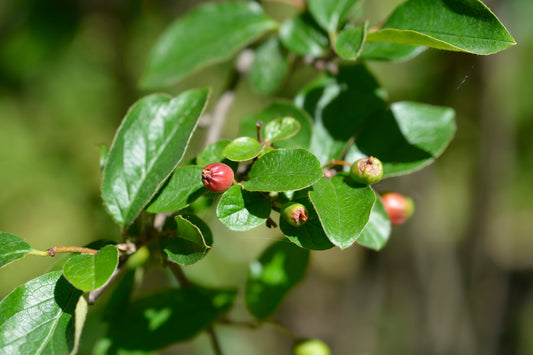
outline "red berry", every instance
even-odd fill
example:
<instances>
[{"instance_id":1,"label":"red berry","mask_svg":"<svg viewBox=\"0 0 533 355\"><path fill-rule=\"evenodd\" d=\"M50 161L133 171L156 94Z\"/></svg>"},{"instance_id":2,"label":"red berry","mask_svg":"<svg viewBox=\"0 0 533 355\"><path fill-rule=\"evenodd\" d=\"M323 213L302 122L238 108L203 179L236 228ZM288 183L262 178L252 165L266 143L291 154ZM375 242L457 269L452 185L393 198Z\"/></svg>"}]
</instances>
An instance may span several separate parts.
<instances>
[{"instance_id":1,"label":"red berry","mask_svg":"<svg viewBox=\"0 0 533 355\"><path fill-rule=\"evenodd\" d=\"M410 218L414 211L414 204L411 198L405 196L401 194L393 192L384 193L381 197L386 211L387 211L391 224L391 225L395 226L403 224L406 220Z\"/></svg>"},{"instance_id":2,"label":"red berry","mask_svg":"<svg viewBox=\"0 0 533 355\"><path fill-rule=\"evenodd\" d=\"M227 165L222 163L211 163L204 168L202 172L202 181L208 191L216 193L221 193L225 191L231 187L233 183L234 179L234 173L232 169Z\"/></svg>"}]
</instances>

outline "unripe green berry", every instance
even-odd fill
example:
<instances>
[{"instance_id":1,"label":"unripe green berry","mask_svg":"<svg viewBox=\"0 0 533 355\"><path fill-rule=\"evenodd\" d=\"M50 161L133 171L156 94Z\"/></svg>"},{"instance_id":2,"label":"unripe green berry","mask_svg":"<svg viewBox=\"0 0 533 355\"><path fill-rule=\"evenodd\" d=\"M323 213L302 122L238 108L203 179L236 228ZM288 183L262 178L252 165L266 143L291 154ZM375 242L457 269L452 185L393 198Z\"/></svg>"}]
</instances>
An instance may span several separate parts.
<instances>
[{"instance_id":1,"label":"unripe green berry","mask_svg":"<svg viewBox=\"0 0 533 355\"><path fill-rule=\"evenodd\" d=\"M293 349L293 355L330 355L331 353L329 348L327 344L319 339L310 339L299 342L295 345Z\"/></svg>"},{"instance_id":2,"label":"unripe green berry","mask_svg":"<svg viewBox=\"0 0 533 355\"><path fill-rule=\"evenodd\" d=\"M308 219L308 212L305 206L302 204L294 202L286 202L282 207L280 212L282 217L290 224L295 227L299 227L306 223Z\"/></svg>"},{"instance_id":3,"label":"unripe green berry","mask_svg":"<svg viewBox=\"0 0 533 355\"><path fill-rule=\"evenodd\" d=\"M381 198L386 211L387 211L391 224L391 225L395 226L403 224L411 217L414 211L414 203L412 199L408 197L398 193L394 192L390 192L382 194Z\"/></svg>"},{"instance_id":4,"label":"unripe green berry","mask_svg":"<svg viewBox=\"0 0 533 355\"><path fill-rule=\"evenodd\" d=\"M225 191L231 187L233 183L234 179L234 173L232 169L227 165L222 163L211 163L204 168L202 172L202 181L207 190L211 192L217 193L221 193Z\"/></svg>"},{"instance_id":5,"label":"unripe green berry","mask_svg":"<svg viewBox=\"0 0 533 355\"><path fill-rule=\"evenodd\" d=\"M352 164L350 171L350 176L354 181L358 183L367 185L376 183L380 181L383 175L383 166L380 160L376 158L371 156L372 157L360 159Z\"/></svg>"}]
</instances>

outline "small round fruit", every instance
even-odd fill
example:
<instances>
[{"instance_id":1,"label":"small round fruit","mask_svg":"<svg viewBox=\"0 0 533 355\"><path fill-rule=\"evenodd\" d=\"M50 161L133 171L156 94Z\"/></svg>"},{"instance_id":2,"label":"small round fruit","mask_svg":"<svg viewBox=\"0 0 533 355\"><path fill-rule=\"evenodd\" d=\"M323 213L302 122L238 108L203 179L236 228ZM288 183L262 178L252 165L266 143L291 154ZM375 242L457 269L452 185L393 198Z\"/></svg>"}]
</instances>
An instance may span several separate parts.
<instances>
[{"instance_id":1,"label":"small round fruit","mask_svg":"<svg viewBox=\"0 0 533 355\"><path fill-rule=\"evenodd\" d=\"M234 173L232 169L227 165L222 163L211 163L204 168L202 172L202 181L207 190L211 192L217 193L221 193L225 191L231 187L233 183L234 179Z\"/></svg>"},{"instance_id":2,"label":"small round fruit","mask_svg":"<svg viewBox=\"0 0 533 355\"><path fill-rule=\"evenodd\" d=\"M395 226L403 224L410 218L414 211L414 204L412 199L408 197L398 193L394 192L384 193L381 197L382 201L390 219L391 225Z\"/></svg>"},{"instance_id":3,"label":"small round fruit","mask_svg":"<svg viewBox=\"0 0 533 355\"><path fill-rule=\"evenodd\" d=\"M302 204L294 202L286 202L282 207L280 212L282 217L290 224L295 227L299 227L306 223L308 219L308 212L305 206Z\"/></svg>"},{"instance_id":4,"label":"small round fruit","mask_svg":"<svg viewBox=\"0 0 533 355\"><path fill-rule=\"evenodd\" d=\"M301 341L294 346L293 351L293 355L330 355L331 353L329 348L327 344L319 339L310 339Z\"/></svg>"},{"instance_id":5,"label":"small round fruit","mask_svg":"<svg viewBox=\"0 0 533 355\"><path fill-rule=\"evenodd\" d=\"M370 157L357 160L351 167L350 172L350 176L354 181L358 183L367 185L376 183L380 181L383 175L383 167L382 162L378 159L372 156Z\"/></svg>"}]
</instances>

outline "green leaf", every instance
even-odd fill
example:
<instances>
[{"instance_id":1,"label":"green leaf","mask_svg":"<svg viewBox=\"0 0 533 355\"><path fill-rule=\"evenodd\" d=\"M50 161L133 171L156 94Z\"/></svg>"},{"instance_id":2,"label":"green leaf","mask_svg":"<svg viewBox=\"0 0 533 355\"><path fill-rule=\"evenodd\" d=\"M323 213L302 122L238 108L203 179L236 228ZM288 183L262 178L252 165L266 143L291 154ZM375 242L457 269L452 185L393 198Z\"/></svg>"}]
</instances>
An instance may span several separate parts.
<instances>
[{"instance_id":1,"label":"green leaf","mask_svg":"<svg viewBox=\"0 0 533 355\"><path fill-rule=\"evenodd\" d=\"M250 313L259 320L263 320L273 314L284 298L288 293L304 276L308 264L310 252L284 240L282 240L273 244L266 249L257 260L253 261L250 266L246 287L245 296L246 305Z\"/></svg>"},{"instance_id":2,"label":"green leaf","mask_svg":"<svg viewBox=\"0 0 533 355\"><path fill-rule=\"evenodd\" d=\"M367 24L363 25L365 26L352 28L354 27L347 28L343 30L339 33L335 42L335 49L338 55L344 59L349 60L356 60L361 52L365 39L367 32Z\"/></svg>"},{"instance_id":3,"label":"green leaf","mask_svg":"<svg viewBox=\"0 0 533 355\"><path fill-rule=\"evenodd\" d=\"M0 268L12 262L25 256L33 250L30 245L20 238L8 233L0 232Z\"/></svg>"},{"instance_id":4,"label":"green leaf","mask_svg":"<svg viewBox=\"0 0 533 355\"><path fill-rule=\"evenodd\" d=\"M388 177L407 174L420 169L432 163L445 149L453 137L456 129L453 108L443 107L411 102L398 102L392 104L390 110L368 124L358 137L354 145L350 147L346 156L347 162L352 162L363 156L375 156L382 161L384 169L384 177Z\"/></svg>"},{"instance_id":5,"label":"green leaf","mask_svg":"<svg viewBox=\"0 0 533 355\"><path fill-rule=\"evenodd\" d=\"M352 65L341 67L337 77L325 76L319 78L307 86L296 98L297 105L307 111L314 120L314 133L310 150L319 160L323 164L340 157L348 140L353 136L358 134L363 127L376 116L381 114L385 109L384 93L373 76L364 65Z\"/></svg>"},{"instance_id":6,"label":"green leaf","mask_svg":"<svg viewBox=\"0 0 533 355\"><path fill-rule=\"evenodd\" d=\"M358 59L365 60L388 61L404 61L409 60L417 56L428 48L423 46L404 45L388 42L365 42Z\"/></svg>"},{"instance_id":7,"label":"green leaf","mask_svg":"<svg viewBox=\"0 0 533 355\"><path fill-rule=\"evenodd\" d=\"M369 221L365 228L357 240L357 243L366 247L376 250L380 250L384 247L388 240L391 232L391 224L387 213L381 200L378 196L371 212Z\"/></svg>"},{"instance_id":8,"label":"green leaf","mask_svg":"<svg viewBox=\"0 0 533 355\"><path fill-rule=\"evenodd\" d=\"M300 149L279 149L270 152L259 158L254 164L248 175L249 180L243 182L244 189L251 191L282 191L299 190L311 185L320 179L323 174L320 163L315 156L306 150Z\"/></svg>"},{"instance_id":9,"label":"green leaf","mask_svg":"<svg viewBox=\"0 0 533 355\"><path fill-rule=\"evenodd\" d=\"M75 337L75 308L82 293L70 285L62 276L62 272L53 272L41 276L30 281L14 290L0 302L0 354L67 354L73 349Z\"/></svg>"},{"instance_id":10,"label":"green leaf","mask_svg":"<svg viewBox=\"0 0 533 355\"><path fill-rule=\"evenodd\" d=\"M317 26L311 17L307 14L301 14L285 21L279 29L279 36L282 43L288 50L303 56L320 57L327 53L329 40L326 34L321 31Z\"/></svg>"},{"instance_id":11,"label":"green leaf","mask_svg":"<svg viewBox=\"0 0 533 355\"><path fill-rule=\"evenodd\" d=\"M263 136L264 134L264 130L267 124L274 120L285 117L291 117L295 119L300 123L301 127L300 131L294 136L286 140L280 141L275 143L274 146L280 148L309 148L312 134L312 123L308 114L290 102L281 101L277 101L259 113L247 116L241 121L240 136L257 137L257 131L256 124L259 120L263 122Z\"/></svg>"},{"instance_id":12,"label":"green leaf","mask_svg":"<svg viewBox=\"0 0 533 355\"><path fill-rule=\"evenodd\" d=\"M175 21L160 37L151 52L140 85L145 88L151 88L175 84L191 73L205 66L226 60L267 31L276 28L276 22L265 16L261 8L258 4L250 2L218 2L204 5Z\"/></svg>"},{"instance_id":13,"label":"green leaf","mask_svg":"<svg viewBox=\"0 0 533 355\"><path fill-rule=\"evenodd\" d=\"M226 158L232 161L245 161L250 160L256 157L260 154L263 149L263 147L256 139L248 137L239 137L231 142L224 148L223 153Z\"/></svg>"},{"instance_id":14,"label":"green leaf","mask_svg":"<svg viewBox=\"0 0 533 355\"><path fill-rule=\"evenodd\" d=\"M209 90L206 88L187 91L175 98L154 94L140 100L130 108L117 133L110 149L104 170L101 190L105 205L110 214L123 229L130 225L151 199L177 165L181 160L207 101Z\"/></svg>"},{"instance_id":15,"label":"green leaf","mask_svg":"<svg viewBox=\"0 0 533 355\"><path fill-rule=\"evenodd\" d=\"M267 123L264 129L264 138L270 142L275 142L287 139L297 134L301 128L299 121L291 117L284 117L273 120Z\"/></svg>"},{"instance_id":16,"label":"green leaf","mask_svg":"<svg viewBox=\"0 0 533 355\"><path fill-rule=\"evenodd\" d=\"M211 163L218 162L222 162L226 159L223 153L224 148L232 141L229 140L220 140L216 142L209 145L205 148L200 153L197 157L196 162L198 166L204 167Z\"/></svg>"},{"instance_id":17,"label":"green leaf","mask_svg":"<svg viewBox=\"0 0 533 355\"><path fill-rule=\"evenodd\" d=\"M186 166L175 169L171 176L159 191L146 209L147 212L154 213L167 213L179 210L186 207L206 192L205 188L201 180L201 176L203 168L196 166Z\"/></svg>"},{"instance_id":18,"label":"green leaf","mask_svg":"<svg viewBox=\"0 0 533 355\"><path fill-rule=\"evenodd\" d=\"M289 61L286 53L283 51L277 38L271 38L263 43L256 49L253 62L248 75L249 82L254 90L260 94L269 94L275 91L280 85L288 72L289 66Z\"/></svg>"},{"instance_id":19,"label":"green leaf","mask_svg":"<svg viewBox=\"0 0 533 355\"><path fill-rule=\"evenodd\" d=\"M359 0L308 0L307 5L311 14L314 18L324 29L330 33L336 32L341 22L351 9Z\"/></svg>"},{"instance_id":20,"label":"green leaf","mask_svg":"<svg viewBox=\"0 0 533 355\"><path fill-rule=\"evenodd\" d=\"M115 245L108 245L100 249L95 255L77 255L70 258L65 265L63 269L64 276L72 285L78 289L86 292L95 290L106 284L113 274L118 265L118 251Z\"/></svg>"},{"instance_id":21,"label":"green leaf","mask_svg":"<svg viewBox=\"0 0 533 355\"><path fill-rule=\"evenodd\" d=\"M314 206L326 234L331 242L342 249L349 247L355 242L369 221L371 211L376 199L374 192L370 187L362 185L354 185L347 176L337 175L329 179L324 178L312 186L313 190L309 192L309 197Z\"/></svg>"},{"instance_id":22,"label":"green leaf","mask_svg":"<svg viewBox=\"0 0 533 355\"><path fill-rule=\"evenodd\" d=\"M190 265L195 263L205 256L207 252L212 245L213 240L209 228L202 222L198 223L199 217L177 215L169 227L176 230L176 236L160 240L161 249L169 260L181 265ZM202 223L202 227L198 226Z\"/></svg>"},{"instance_id":23,"label":"green leaf","mask_svg":"<svg viewBox=\"0 0 533 355\"><path fill-rule=\"evenodd\" d=\"M308 221L300 227L293 226L280 216L279 225L282 232L290 241L303 248L314 250L324 250L332 248L334 246L329 240L323 229L317 214L313 206L307 197L303 198L295 199L294 202L301 203L307 208L308 214Z\"/></svg>"},{"instance_id":24,"label":"green leaf","mask_svg":"<svg viewBox=\"0 0 533 355\"><path fill-rule=\"evenodd\" d=\"M168 289L132 302L121 319L110 326L108 337L113 341L112 348L120 354L134 352L143 353L156 351L177 342L188 340L196 335L229 309L233 303L236 293L232 291L209 290L195 287L183 289Z\"/></svg>"},{"instance_id":25,"label":"green leaf","mask_svg":"<svg viewBox=\"0 0 533 355\"><path fill-rule=\"evenodd\" d=\"M74 337L74 344L72 349L69 355L78 354L83 328L87 317L88 309L88 304L87 300L83 297L79 297L75 308Z\"/></svg>"},{"instance_id":26,"label":"green leaf","mask_svg":"<svg viewBox=\"0 0 533 355\"><path fill-rule=\"evenodd\" d=\"M264 223L270 215L271 209L271 202L267 197L260 193L256 193L243 190L241 186L233 186L223 194L217 207L217 216L222 223L231 230L240 231L244 231L252 229Z\"/></svg>"},{"instance_id":27,"label":"green leaf","mask_svg":"<svg viewBox=\"0 0 533 355\"><path fill-rule=\"evenodd\" d=\"M515 41L495 15L480 1L476 0L410 0L397 7L379 31L368 34L367 41L390 42L401 44L426 46L445 50L458 51L486 55L498 52L516 44Z\"/></svg>"}]
</instances>

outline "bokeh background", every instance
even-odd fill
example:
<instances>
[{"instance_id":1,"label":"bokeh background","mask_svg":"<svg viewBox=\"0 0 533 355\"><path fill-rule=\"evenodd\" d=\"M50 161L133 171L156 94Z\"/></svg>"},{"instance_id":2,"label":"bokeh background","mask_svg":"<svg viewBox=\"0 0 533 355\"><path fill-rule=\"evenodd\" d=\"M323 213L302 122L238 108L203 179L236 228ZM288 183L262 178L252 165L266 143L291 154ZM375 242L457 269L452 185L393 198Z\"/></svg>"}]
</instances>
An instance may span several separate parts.
<instances>
[{"instance_id":1,"label":"bokeh background","mask_svg":"<svg viewBox=\"0 0 533 355\"><path fill-rule=\"evenodd\" d=\"M313 252L311 265L305 280L289 295L275 319L302 336L320 337L330 344L334 355L397 355L401 354L440 355L492 355L533 354L533 90L533 0L485 0L517 40L518 46L488 57L430 50L406 63L372 63L368 65L389 94L391 101L412 100L456 108L458 132L450 147L436 163L415 174L382 182L378 189L399 191L412 196L418 209L409 224L396 228L388 245L379 253L354 246L344 251ZM57 245L83 245L98 239L119 239L119 231L103 209L99 195L99 144L109 144L128 107L145 93L136 86L148 52L158 36L171 21L203 2L183 0L0 0L0 230L22 237L38 250ZM184 269L191 279L207 286L240 287L241 293L231 317L249 321L241 296L249 262L278 236L262 226L248 233L230 233L211 215L206 216L214 231L216 246L201 263ZM217 325L226 354L241 355L290 354L291 340L269 325L255 330ZM10 290L53 267L56 259L29 257L0 270L0 297L4 297ZM240 83L223 135L233 139L239 119L266 106L272 99L254 94L245 80ZM213 85L211 108L227 83L232 63L224 63L205 70L164 92L175 94L187 88ZM201 335L190 342L165 350L164 354L212 354L207 336ZM374 23L384 18L401 0L366 1L364 15ZM275 96L291 98L311 77L312 72L303 68ZM82 342L82 354L90 354L101 328L95 315L88 322ZM159 267L145 270L146 280L139 293L168 282L168 275ZM293 11L289 5L265 1L268 13L277 18L287 17ZM196 142L201 142L203 129L196 133ZM98 303L93 313L98 316Z\"/></svg>"}]
</instances>

